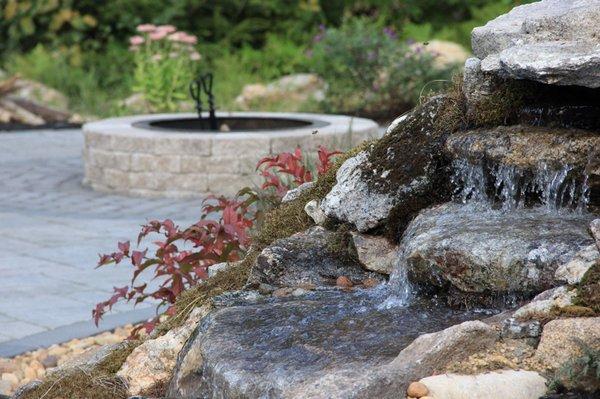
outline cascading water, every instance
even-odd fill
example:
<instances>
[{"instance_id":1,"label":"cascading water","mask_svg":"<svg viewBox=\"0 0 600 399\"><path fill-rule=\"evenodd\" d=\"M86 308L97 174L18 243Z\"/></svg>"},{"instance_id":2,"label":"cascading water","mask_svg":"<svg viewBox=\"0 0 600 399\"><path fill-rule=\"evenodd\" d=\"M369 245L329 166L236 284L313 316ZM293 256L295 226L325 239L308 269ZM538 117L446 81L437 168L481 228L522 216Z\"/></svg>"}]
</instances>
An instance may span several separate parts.
<instances>
[{"instance_id":1,"label":"cascading water","mask_svg":"<svg viewBox=\"0 0 600 399\"><path fill-rule=\"evenodd\" d=\"M532 205L539 205L552 212L567 211L585 212L590 198L590 191L587 174L578 171L568 164L555 169L543 164L534 170L524 170L512 165L495 164L489 165L482 161L476 163L472 163L464 159L458 159L453 162L453 170L452 183L457 188L454 194L454 200L464 204L469 203L482 204L492 208L497 208L507 211Z\"/></svg>"},{"instance_id":2,"label":"cascading water","mask_svg":"<svg viewBox=\"0 0 600 399\"><path fill-rule=\"evenodd\" d=\"M490 214L490 217L503 219L502 214L527 208L537 208L531 212L547 212L560 214L585 214L590 200L590 190L587 173L570 165L554 168L542 163L533 170L520 168L516 166L480 161L474 163L460 157L453 162L452 182L456 189L453 200L468 206L469 212ZM401 252L387 287L387 294L378 309L408 306L416 296L415 290L408 278L408 254ZM411 237L410 231L406 230L405 237ZM401 242L400 247L405 248L406 244Z\"/></svg>"}]
</instances>

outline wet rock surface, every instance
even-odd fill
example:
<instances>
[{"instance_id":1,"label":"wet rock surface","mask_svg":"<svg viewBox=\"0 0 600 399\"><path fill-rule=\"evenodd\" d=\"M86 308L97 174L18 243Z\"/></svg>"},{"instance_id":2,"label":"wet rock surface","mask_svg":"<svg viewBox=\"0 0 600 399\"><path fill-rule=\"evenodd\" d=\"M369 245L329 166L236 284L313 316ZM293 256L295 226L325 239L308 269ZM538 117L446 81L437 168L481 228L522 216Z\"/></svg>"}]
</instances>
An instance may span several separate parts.
<instances>
[{"instance_id":1,"label":"wet rock surface","mask_svg":"<svg viewBox=\"0 0 600 399\"><path fill-rule=\"evenodd\" d=\"M600 87L600 74L597 69L600 64L600 31L597 22L600 17L600 4L594 0L545 0L517 7L510 12L489 22L485 26L473 29L472 44L474 55L482 60L482 70L499 75L519 79L528 79L548 84L573 85L595 88Z\"/></svg>"},{"instance_id":2,"label":"wet rock surface","mask_svg":"<svg viewBox=\"0 0 600 399\"><path fill-rule=\"evenodd\" d=\"M597 248L600 250L600 218L593 220L590 224L590 231L592 234L595 240Z\"/></svg>"},{"instance_id":3,"label":"wet rock surface","mask_svg":"<svg viewBox=\"0 0 600 399\"><path fill-rule=\"evenodd\" d=\"M464 293L479 294L503 294L514 293L526 295L534 294L550 288L555 284L554 274L558 266L567 262L582 248L593 243L587 228L591 215L558 214L538 209L519 209L507 212L486 209L471 205L450 203L425 210L408 227L402 242L407 257L408 271L411 279L426 288L434 287L447 289L452 288Z\"/></svg>"},{"instance_id":4,"label":"wet rock surface","mask_svg":"<svg viewBox=\"0 0 600 399\"><path fill-rule=\"evenodd\" d=\"M472 199L481 200L484 195L493 200L500 200L508 207L513 207L519 203L540 203L551 209L566 207L583 209L600 206L600 153L600 135L591 131L517 125L462 132L451 136L446 143L446 149L455 159L454 163L455 171L461 173L455 177L463 187L462 200Z\"/></svg>"},{"instance_id":5,"label":"wet rock surface","mask_svg":"<svg viewBox=\"0 0 600 399\"><path fill-rule=\"evenodd\" d=\"M209 315L201 324L180 355L169 393L173 398L218 397L254 398L261 397L279 398L338 397L387 397L354 392L353 384L366 384L394 374L407 375L403 367L422 360L424 352L433 350L437 355L441 349L448 351L456 339L469 339L478 349L495 340L496 334L493 329L481 322L463 327L455 326L452 332L432 334L402 351L416 336L477 316L471 313L450 311L442 306L421 302L405 307L381 308L385 292L382 288L369 291L343 292L319 292L295 299L260 300L223 308ZM432 363L424 362L426 373L431 372Z\"/></svg>"},{"instance_id":6,"label":"wet rock surface","mask_svg":"<svg viewBox=\"0 0 600 399\"><path fill-rule=\"evenodd\" d=\"M366 271L356 260L352 260L347 248L342 248L335 245L338 241L337 233L329 231L317 226L287 238L278 240L268 247L264 249L258 257L250 275L249 282L255 285L266 284L277 287L294 287L309 284L315 286L335 286L338 277L345 276L355 283L371 278L379 280L383 279L381 274Z\"/></svg>"},{"instance_id":7,"label":"wet rock surface","mask_svg":"<svg viewBox=\"0 0 600 399\"><path fill-rule=\"evenodd\" d=\"M519 167L521 169L534 169L544 165L549 168L559 169L566 165L577 167L583 170L589 162L590 157L600 150L600 135L594 132L572 129L564 129L524 126L501 126L491 129L483 129L457 133L449 137L446 143L446 148L454 158L461 158L473 161L485 159L491 162ZM600 174L600 169L589 172Z\"/></svg>"},{"instance_id":8,"label":"wet rock surface","mask_svg":"<svg viewBox=\"0 0 600 399\"><path fill-rule=\"evenodd\" d=\"M355 225L358 231L364 232L379 226L388 219L393 209L399 210L395 216L395 223L403 224L420 210L436 202L446 194L445 188L447 184L444 172L447 165L446 158L442 151L444 142L449 132L435 128L434 121L445 102L445 97L437 96L415 109L404 117L395 121L384 137L369 149L346 161L337 172L337 183L321 203L321 208L328 217Z\"/></svg>"}]
</instances>

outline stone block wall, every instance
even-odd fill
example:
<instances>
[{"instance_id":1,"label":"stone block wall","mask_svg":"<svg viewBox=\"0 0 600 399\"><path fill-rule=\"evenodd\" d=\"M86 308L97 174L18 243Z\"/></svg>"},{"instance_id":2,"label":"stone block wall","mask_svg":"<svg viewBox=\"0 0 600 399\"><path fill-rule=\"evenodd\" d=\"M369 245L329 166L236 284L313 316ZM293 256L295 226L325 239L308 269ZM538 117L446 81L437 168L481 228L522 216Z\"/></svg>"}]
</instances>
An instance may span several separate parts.
<instances>
[{"instance_id":1,"label":"stone block wall","mask_svg":"<svg viewBox=\"0 0 600 399\"><path fill-rule=\"evenodd\" d=\"M320 145L333 149L347 149L377 135L378 126L367 119L322 115L328 125L317 129L302 128L270 132L184 133L178 132L165 132L134 127L134 123L142 117L115 118L84 125L85 144L84 149L85 173L84 183L99 191L146 197L201 197L211 194L232 196L244 186L255 186L261 181L255 169L257 163L263 156L293 150L298 146L313 156Z\"/></svg>"}]
</instances>

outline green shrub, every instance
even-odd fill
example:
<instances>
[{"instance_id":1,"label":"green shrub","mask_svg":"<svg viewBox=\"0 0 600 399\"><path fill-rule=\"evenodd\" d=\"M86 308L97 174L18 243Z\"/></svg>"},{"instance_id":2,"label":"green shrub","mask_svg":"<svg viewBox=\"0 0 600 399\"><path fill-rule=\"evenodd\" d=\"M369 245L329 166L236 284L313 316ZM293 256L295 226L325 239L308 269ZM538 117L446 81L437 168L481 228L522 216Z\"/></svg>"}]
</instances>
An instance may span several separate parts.
<instances>
[{"instance_id":1,"label":"green shrub","mask_svg":"<svg viewBox=\"0 0 600 399\"><path fill-rule=\"evenodd\" d=\"M396 116L414 106L429 82L450 79L451 69L437 69L433 67L434 57L418 47L412 47L404 41L398 39L392 30L383 28L367 19L353 19L338 29L323 29L315 38L310 61L314 71L325 79L329 86L324 104L326 111L365 115L382 119Z\"/></svg>"},{"instance_id":2,"label":"green shrub","mask_svg":"<svg viewBox=\"0 0 600 399\"><path fill-rule=\"evenodd\" d=\"M130 39L131 49L135 54L134 59L135 63L134 82L133 90L143 95L153 112L174 112L180 110L182 101L188 100L190 96L188 88L190 83L195 77L197 70L197 62L201 57L195 48L197 37L178 30L172 25L158 25L145 24L138 26L139 35L134 36Z\"/></svg>"}]
</instances>

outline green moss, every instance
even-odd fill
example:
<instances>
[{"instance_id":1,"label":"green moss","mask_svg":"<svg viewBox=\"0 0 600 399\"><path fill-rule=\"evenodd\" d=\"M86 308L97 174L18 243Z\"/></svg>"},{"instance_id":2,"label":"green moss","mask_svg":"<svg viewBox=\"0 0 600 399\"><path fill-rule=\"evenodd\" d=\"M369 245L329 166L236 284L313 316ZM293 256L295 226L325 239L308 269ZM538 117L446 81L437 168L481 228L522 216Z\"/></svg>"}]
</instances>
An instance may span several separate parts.
<instances>
[{"instance_id":1,"label":"green moss","mask_svg":"<svg viewBox=\"0 0 600 399\"><path fill-rule=\"evenodd\" d=\"M554 309L550 312L556 317L592 317L595 315L595 311L589 307L577 305L570 305L563 307Z\"/></svg>"},{"instance_id":2,"label":"green moss","mask_svg":"<svg viewBox=\"0 0 600 399\"><path fill-rule=\"evenodd\" d=\"M577 291L576 304L591 308L595 313L600 313L600 259L586 272L578 286Z\"/></svg>"},{"instance_id":3,"label":"green moss","mask_svg":"<svg viewBox=\"0 0 600 399\"><path fill-rule=\"evenodd\" d=\"M129 341L111 352L100 362L92 368L76 367L59 372L51 374L38 386L24 394L20 399L87 399L91 398L98 399L119 399L128 397L125 383L115 375L135 347L139 345L139 341Z\"/></svg>"},{"instance_id":4,"label":"green moss","mask_svg":"<svg viewBox=\"0 0 600 399\"><path fill-rule=\"evenodd\" d=\"M358 255L351 233L351 227L346 224L342 224L337 227L335 232L328 237L326 246L328 251L336 256L349 263L354 264L359 263Z\"/></svg>"}]
</instances>

